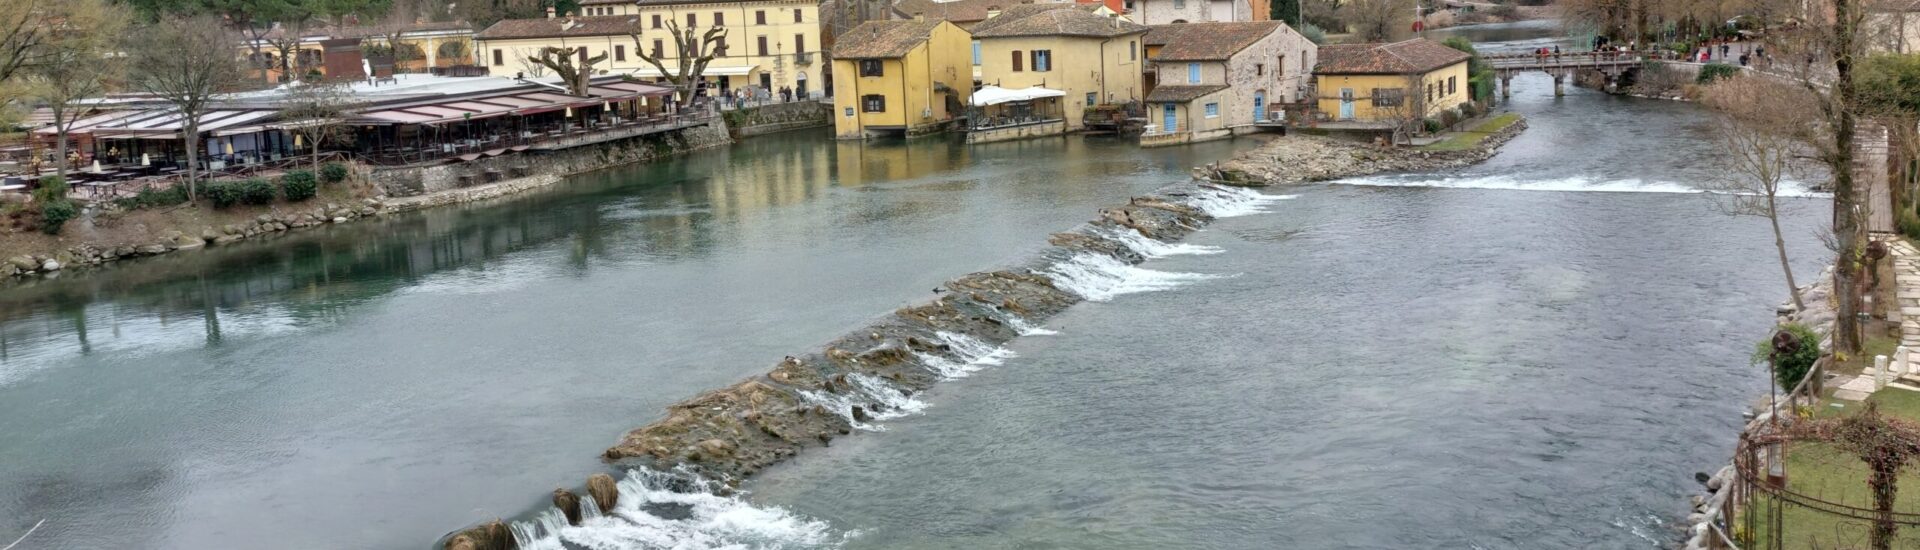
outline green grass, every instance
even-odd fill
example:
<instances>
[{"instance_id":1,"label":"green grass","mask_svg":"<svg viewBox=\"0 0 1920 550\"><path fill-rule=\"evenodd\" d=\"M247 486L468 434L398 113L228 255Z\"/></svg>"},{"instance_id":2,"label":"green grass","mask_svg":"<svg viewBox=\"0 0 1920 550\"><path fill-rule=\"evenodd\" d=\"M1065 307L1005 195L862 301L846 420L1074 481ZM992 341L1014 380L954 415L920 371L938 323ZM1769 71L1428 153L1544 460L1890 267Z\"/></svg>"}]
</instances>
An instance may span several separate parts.
<instances>
[{"instance_id":1,"label":"green grass","mask_svg":"<svg viewBox=\"0 0 1920 550\"><path fill-rule=\"evenodd\" d=\"M1866 482L1868 470L1860 460L1829 445L1818 443L1797 443L1791 445L1787 454L1788 488L1803 495L1856 507L1872 507L1872 493ZM1790 549L1865 548L1871 523L1820 512L1794 505L1783 507L1783 547ZM1877 404L1881 414L1920 422L1920 392L1890 388L1875 393L1867 399ZM1895 510L1920 510L1920 467L1910 467L1901 475ZM1754 544L1746 547L1766 548L1769 520L1767 516L1768 497L1757 495L1744 513L1754 515ZM1859 403L1839 402L1842 407L1834 407L1830 401L1812 412L1818 417L1837 417L1855 413L1863 408ZM1903 528L1897 534L1894 548L1920 548L1920 528ZM1874 339L1868 342L1869 350L1882 343ZM1735 523L1736 532L1745 531L1744 523Z\"/></svg>"},{"instance_id":2,"label":"green grass","mask_svg":"<svg viewBox=\"0 0 1920 550\"><path fill-rule=\"evenodd\" d=\"M1506 113L1483 122L1469 130L1454 132L1444 140L1422 147L1423 150L1434 151L1461 151L1473 148L1487 137L1508 127L1520 120L1520 115L1513 113Z\"/></svg>"}]
</instances>

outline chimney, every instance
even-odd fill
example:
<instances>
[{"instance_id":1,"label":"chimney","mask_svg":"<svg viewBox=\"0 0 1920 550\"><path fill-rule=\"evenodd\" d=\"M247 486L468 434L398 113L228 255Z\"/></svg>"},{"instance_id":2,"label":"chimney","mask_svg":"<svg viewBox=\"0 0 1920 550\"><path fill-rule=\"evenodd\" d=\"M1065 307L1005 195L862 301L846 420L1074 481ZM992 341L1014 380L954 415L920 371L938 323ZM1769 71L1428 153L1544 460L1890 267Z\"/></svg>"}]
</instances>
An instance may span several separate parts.
<instances>
[{"instance_id":1,"label":"chimney","mask_svg":"<svg viewBox=\"0 0 1920 550\"><path fill-rule=\"evenodd\" d=\"M997 16L1001 13L1000 7L996 5L994 6L989 6L986 13L988 20Z\"/></svg>"},{"instance_id":2,"label":"chimney","mask_svg":"<svg viewBox=\"0 0 1920 550\"><path fill-rule=\"evenodd\" d=\"M924 12L913 12L912 19L917 22L925 22L925 16Z\"/></svg>"},{"instance_id":3,"label":"chimney","mask_svg":"<svg viewBox=\"0 0 1920 550\"><path fill-rule=\"evenodd\" d=\"M546 9L546 16L548 19L552 19L556 17L556 10L554 6L547 6Z\"/></svg>"}]
</instances>

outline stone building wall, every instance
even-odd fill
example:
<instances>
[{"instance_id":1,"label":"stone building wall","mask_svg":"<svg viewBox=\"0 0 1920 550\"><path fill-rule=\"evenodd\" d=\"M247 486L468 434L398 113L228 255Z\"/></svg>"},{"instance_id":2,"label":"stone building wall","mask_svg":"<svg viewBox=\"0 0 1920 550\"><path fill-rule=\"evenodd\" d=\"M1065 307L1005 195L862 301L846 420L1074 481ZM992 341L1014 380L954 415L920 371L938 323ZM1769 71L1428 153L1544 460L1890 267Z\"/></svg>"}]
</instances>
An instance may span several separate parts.
<instances>
[{"instance_id":1,"label":"stone building wall","mask_svg":"<svg viewBox=\"0 0 1920 550\"><path fill-rule=\"evenodd\" d=\"M503 179L543 175L565 175L622 165L653 161L661 158L732 142L724 118L716 118L710 123L669 132L647 135L555 151L534 151L483 158L463 163L374 169L370 175L372 183L388 197L403 197L445 191L485 183L487 171L494 171Z\"/></svg>"}]
</instances>

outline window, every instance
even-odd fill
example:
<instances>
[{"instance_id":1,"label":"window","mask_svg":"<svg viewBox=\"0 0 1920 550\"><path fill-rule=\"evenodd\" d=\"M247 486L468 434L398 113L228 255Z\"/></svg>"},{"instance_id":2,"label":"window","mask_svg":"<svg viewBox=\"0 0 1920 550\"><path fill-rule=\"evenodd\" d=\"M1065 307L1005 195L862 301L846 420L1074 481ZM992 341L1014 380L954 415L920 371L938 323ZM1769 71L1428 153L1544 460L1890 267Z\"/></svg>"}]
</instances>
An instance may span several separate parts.
<instances>
[{"instance_id":1,"label":"window","mask_svg":"<svg viewBox=\"0 0 1920 550\"><path fill-rule=\"evenodd\" d=\"M1186 9L1186 0L1174 0L1173 5L1175 9Z\"/></svg>"},{"instance_id":2,"label":"window","mask_svg":"<svg viewBox=\"0 0 1920 550\"><path fill-rule=\"evenodd\" d=\"M803 20L803 14L802 10L795 8L792 13L794 22L799 23L805 22Z\"/></svg>"},{"instance_id":3,"label":"window","mask_svg":"<svg viewBox=\"0 0 1920 550\"><path fill-rule=\"evenodd\" d=\"M1188 84L1199 84L1201 81L1201 67L1200 63L1188 63Z\"/></svg>"},{"instance_id":4,"label":"window","mask_svg":"<svg viewBox=\"0 0 1920 550\"><path fill-rule=\"evenodd\" d=\"M503 53L501 49L493 49L492 52L493 65L498 66L503 66Z\"/></svg>"},{"instance_id":5,"label":"window","mask_svg":"<svg viewBox=\"0 0 1920 550\"><path fill-rule=\"evenodd\" d=\"M1399 89L1392 89L1374 88L1371 93L1372 97L1372 105L1375 107L1396 107L1401 105L1404 101L1405 90Z\"/></svg>"},{"instance_id":6,"label":"window","mask_svg":"<svg viewBox=\"0 0 1920 550\"><path fill-rule=\"evenodd\" d=\"M659 39L654 39L652 45L653 56L657 59L664 56L663 40Z\"/></svg>"},{"instance_id":7,"label":"window","mask_svg":"<svg viewBox=\"0 0 1920 550\"><path fill-rule=\"evenodd\" d=\"M1446 95L1452 95L1457 93L1457 77L1450 76L1448 79L1447 90Z\"/></svg>"},{"instance_id":8,"label":"window","mask_svg":"<svg viewBox=\"0 0 1920 550\"><path fill-rule=\"evenodd\" d=\"M1035 72L1046 72L1051 70L1051 50L1034 50L1030 52L1031 58L1031 69Z\"/></svg>"},{"instance_id":9,"label":"window","mask_svg":"<svg viewBox=\"0 0 1920 550\"><path fill-rule=\"evenodd\" d=\"M1129 41L1129 60L1133 61L1138 59L1139 49L1137 45L1137 41Z\"/></svg>"},{"instance_id":10,"label":"window","mask_svg":"<svg viewBox=\"0 0 1920 550\"><path fill-rule=\"evenodd\" d=\"M1011 51L1012 68L1012 72L1022 72L1023 68L1024 58L1021 51L1017 50Z\"/></svg>"},{"instance_id":11,"label":"window","mask_svg":"<svg viewBox=\"0 0 1920 550\"><path fill-rule=\"evenodd\" d=\"M977 67L981 65L982 61L982 46L980 40L974 40L972 43L972 64Z\"/></svg>"},{"instance_id":12,"label":"window","mask_svg":"<svg viewBox=\"0 0 1920 550\"><path fill-rule=\"evenodd\" d=\"M757 10L755 13L755 25L766 25L766 14L765 10Z\"/></svg>"},{"instance_id":13,"label":"window","mask_svg":"<svg viewBox=\"0 0 1920 550\"><path fill-rule=\"evenodd\" d=\"M651 16L651 28L656 29L662 29L662 19L661 15L656 14Z\"/></svg>"},{"instance_id":14,"label":"window","mask_svg":"<svg viewBox=\"0 0 1920 550\"><path fill-rule=\"evenodd\" d=\"M862 111L877 113L885 112L885 96L876 94L862 96Z\"/></svg>"},{"instance_id":15,"label":"window","mask_svg":"<svg viewBox=\"0 0 1920 550\"><path fill-rule=\"evenodd\" d=\"M579 62L584 66L585 63L588 59L588 49L584 45L576 49Z\"/></svg>"},{"instance_id":16,"label":"window","mask_svg":"<svg viewBox=\"0 0 1920 550\"><path fill-rule=\"evenodd\" d=\"M719 56L725 56L728 52L728 44L726 36L722 35L716 38L716 49L715 54Z\"/></svg>"},{"instance_id":17,"label":"window","mask_svg":"<svg viewBox=\"0 0 1920 550\"><path fill-rule=\"evenodd\" d=\"M1256 76L1264 76L1264 64L1255 64Z\"/></svg>"},{"instance_id":18,"label":"window","mask_svg":"<svg viewBox=\"0 0 1920 550\"><path fill-rule=\"evenodd\" d=\"M1428 84L1425 86L1426 90L1426 101L1431 103L1434 99L1435 86L1432 84Z\"/></svg>"},{"instance_id":19,"label":"window","mask_svg":"<svg viewBox=\"0 0 1920 550\"><path fill-rule=\"evenodd\" d=\"M697 18L696 14L690 13L686 15L686 27L691 28L697 26Z\"/></svg>"},{"instance_id":20,"label":"window","mask_svg":"<svg viewBox=\"0 0 1920 550\"><path fill-rule=\"evenodd\" d=\"M1300 72L1305 73L1309 72L1309 69L1307 59L1307 52L1304 49L1299 56L1300 66Z\"/></svg>"},{"instance_id":21,"label":"window","mask_svg":"<svg viewBox=\"0 0 1920 550\"><path fill-rule=\"evenodd\" d=\"M624 45L614 45L614 55L615 61L626 61L626 53Z\"/></svg>"},{"instance_id":22,"label":"window","mask_svg":"<svg viewBox=\"0 0 1920 550\"><path fill-rule=\"evenodd\" d=\"M757 45L758 55L764 56L768 55L768 40L766 36L759 36L757 39Z\"/></svg>"},{"instance_id":23,"label":"window","mask_svg":"<svg viewBox=\"0 0 1920 550\"><path fill-rule=\"evenodd\" d=\"M795 35L795 53L803 53L807 52L804 32Z\"/></svg>"},{"instance_id":24,"label":"window","mask_svg":"<svg viewBox=\"0 0 1920 550\"><path fill-rule=\"evenodd\" d=\"M724 16L724 12L714 12L713 26L725 26Z\"/></svg>"},{"instance_id":25,"label":"window","mask_svg":"<svg viewBox=\"0 0 1920 550\"><path fill-rule=\"evenodd\" d=\"M881 60L873 59L863 59L858 61L860 77L878 77L884 75L883 64Z\"/></svg>"},{"instance_id":26,"label":"window","mask_svg":"<svg viewBox=\"0 0 1920 550\"><path fill-rule=\"evenodd\" d=\"M1097 93L1093 92L1087 92L1086 95L1086 105L1091 106L1097 104Z\"/></svg>"},{"instance_id":27,"label":"window","mask_svg":"<svg viewBox=\"0 0 1920 550\"><path fill-rule=\"evenodd\" d=\"M1276 76L1280 76L1284 77L1286 56L1281 54L1277 59L1276 64Z\"/></svg>"},{"instance_id":28,"label":"window","mask_svg":"<svg viewBox=\"0 0 1920 550\"><path fill-rule=\"evenodd\" d=\"M1219 103L1207 103L1205 106L1205 118L1217 118L1219 115Z\"/></svg>"}]
</instances>

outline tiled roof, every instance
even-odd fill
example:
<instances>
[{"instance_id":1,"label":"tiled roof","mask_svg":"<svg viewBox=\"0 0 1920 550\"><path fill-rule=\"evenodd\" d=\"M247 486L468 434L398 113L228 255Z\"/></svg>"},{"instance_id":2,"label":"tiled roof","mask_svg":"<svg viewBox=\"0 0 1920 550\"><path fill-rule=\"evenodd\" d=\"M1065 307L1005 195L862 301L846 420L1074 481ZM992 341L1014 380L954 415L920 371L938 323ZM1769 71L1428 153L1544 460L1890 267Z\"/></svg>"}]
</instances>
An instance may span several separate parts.
<instances>
[{"instance_id":1,"label":"tiled roof","mask_svg":"<svg viewBox=\"0 0 1920 550\"><path fill-rule=\"evenodd\" d=\"M639 15L618 15L616 16L518 19L501 20L477 34L476 38L486 40L555 37L626 35L637 26Z\"/></svg>"},{"instance_id":2,"label":"tiled roof","mask_svg":"<svg viewBox=\"0 0 1920 550\"><path fill-rule=\"evenodd\" d=\"M579 0L578 4L582 6L595 5L633 4L634 0Z\"/></svg>"},{"instance_id":3,"label":"tiled roof","mask_svg":"<svg viewBox=\"0 0 1920 550\"><path fill-rule=\"evenodd\" d=\"M1228 88L1228 85L1159 85L1145 98L1145 102L1172 102L1176 103L1191 101Z\"/></svg>"},{"instance_id":4,"label":"tiled roof","mask_svg":"<svg viewBox=\"0 0 1920 550\"><path fill-rule=\"evenodd\" d=\"M1257 22L1221 22L1187 23L1152 26L1145 40L1148 45L1163 45L1154 59L1161 61L1190 61L1225 60L1256 42L1285 28L1284 23L1277 21L1261 21Z\"/></svg>"},{"instance_id":5,"label":"tiled roof","mask_svg":"<svg viewBox=\"0 0 1920 550\"><path fill-rule=\"evenodd\" d=\"M932 30L942 22L935 20L920 21L904 20L888 21L871 21L864 23L841 35L836 41L832 54L834 58L851 59L896 58L905 55L915 47L928 39Z\"/></svg>"},{"instance_id":6,"label":"tiled roof","mask_svg":"<svg viewBox=\"0 0 1920 550\"><path fill-rule=\"evenodd\" d=\"M1466 61L1471 58L1469 54L1430 40L1417 38L1389 44L1383 43L1323 46L1318 50L1319 63L1316 67L1315 74L1404 74L1423 73Z\"/></svg>"},{"instance_id":7,"label":"tiled roof","mask_svg":"<svg viewBox=\"0 0 1920 550\"><path fill-rule=\"evenodd\" d=\"M953 0L949 1L931 0L901 0L894 5L894 9L904 15L910 17L916 14L922 14L929 20L939 19L959 23L971 23L985 20L991 8L1017 5L1017 0Z\"/></svg>"},{"instance_id":8,"label":"tiled roof","mask_svg":"<svg viewBox=\"0 0 1920 550\"><path fill-rule=\"evenodd\" d=\"M1108 37L1145 32L1147 27L1121 19L1092 13L1102 5L1051 4L1022 4L1006 9L999 15L973 25L972 34L977 38L1035 36L1071 36Z\"/></svg>"}]
</instances>

